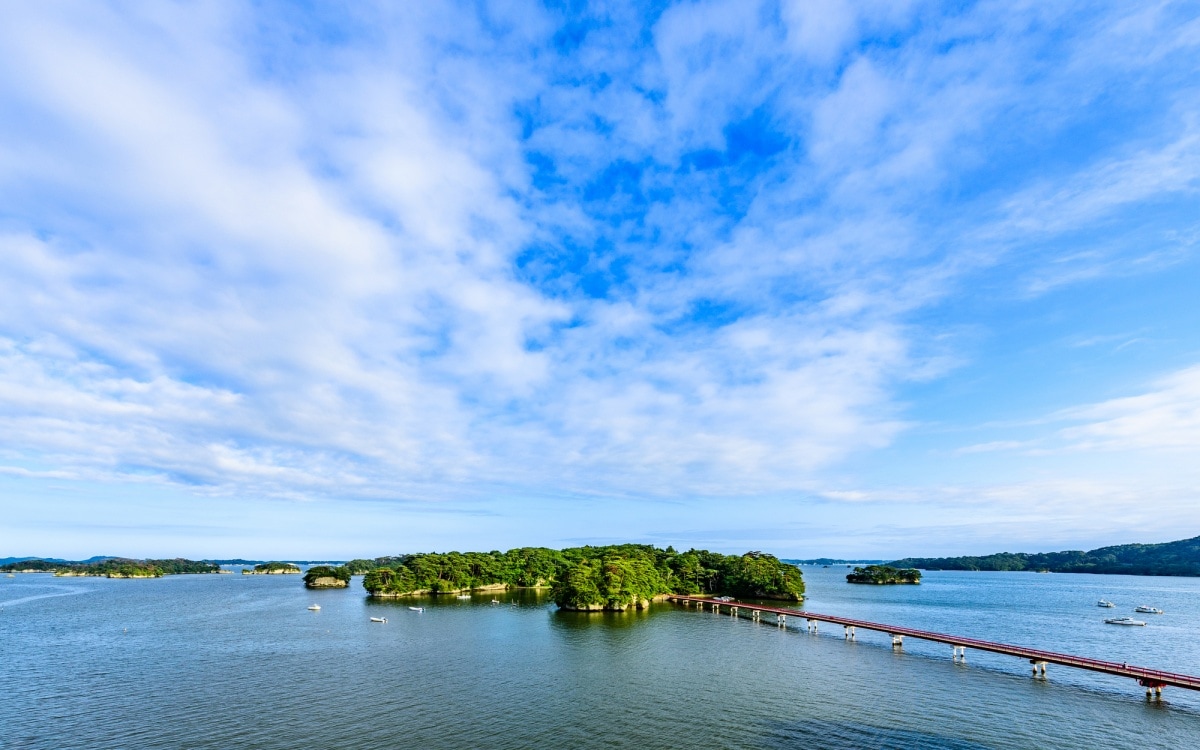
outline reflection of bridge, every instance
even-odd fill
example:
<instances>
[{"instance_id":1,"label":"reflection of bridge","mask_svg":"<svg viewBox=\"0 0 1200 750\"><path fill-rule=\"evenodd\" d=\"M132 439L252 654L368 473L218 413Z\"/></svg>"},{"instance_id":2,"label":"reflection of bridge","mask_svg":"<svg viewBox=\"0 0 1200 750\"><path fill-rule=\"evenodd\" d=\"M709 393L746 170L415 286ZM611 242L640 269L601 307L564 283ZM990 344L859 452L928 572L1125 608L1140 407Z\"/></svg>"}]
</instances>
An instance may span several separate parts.
<instances>
[{"instance_id":1,"label":"reflection of bridge","mask_svg":"<svg viewBox=\"0 0 1200 750\"><path fill-rule=\"evenodd\" d=\"M786 627L788 618L805 619L809 632L817 633L819 623L842 625L845 639L854 640L857 628L890 634L893 648L901 648L904 636L951 645L954 660L965 660L967 648L1014 656L1029 660L1035 676L1046 676L1046 664L1055 664L1136 679L1146 689L1148 697L1152 692L1161 695L1162 687L1171 686L1200 690L1200 677L1174 673L1100 660L981 640L798 610L732 601L723 601L707 598L672 595L668 599L689 606L695 604L702 612L706 607L718 613L723 606L732 616L740 616L743 612L755 621L760 621L763 613L773 614L777 626Z\"/></svg>"}]
</instances>

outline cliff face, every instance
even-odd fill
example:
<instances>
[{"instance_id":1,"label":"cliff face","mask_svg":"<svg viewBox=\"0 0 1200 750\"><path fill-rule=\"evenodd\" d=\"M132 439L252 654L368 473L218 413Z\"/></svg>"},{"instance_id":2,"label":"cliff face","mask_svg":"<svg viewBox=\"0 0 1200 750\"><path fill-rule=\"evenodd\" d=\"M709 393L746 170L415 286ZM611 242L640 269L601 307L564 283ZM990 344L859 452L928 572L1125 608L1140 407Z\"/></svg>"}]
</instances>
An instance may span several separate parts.
<instances>
[{"instance_id":1,"label":"cliff face","mask_svg":"<svg viewBox=\"0 0 1200 750\"><path fill-rule=\"evenodd\" d=\"M350 583L331 576L325 576L316 578L306 582L306 587L311 588L347 588Z\"/></svg>"}]
</instances>

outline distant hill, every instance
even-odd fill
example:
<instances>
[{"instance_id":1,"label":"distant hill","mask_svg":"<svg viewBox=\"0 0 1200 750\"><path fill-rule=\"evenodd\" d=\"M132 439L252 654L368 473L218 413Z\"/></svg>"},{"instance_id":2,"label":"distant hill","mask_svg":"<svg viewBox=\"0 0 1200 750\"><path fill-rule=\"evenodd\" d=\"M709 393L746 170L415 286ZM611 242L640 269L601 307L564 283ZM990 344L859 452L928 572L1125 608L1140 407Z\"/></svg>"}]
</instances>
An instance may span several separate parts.
<instances>
[{"instance_id":1,"label":"distant hill","mask_svg":"<svg viewBox=\"0 0 1200 750\"><path fill-rule=\"evenodd\" d=\"M124 558L94 557L87 561L75 562L56 562L51 560L32 558L0 565L0 572L49 572L57 576L99 576L111 578L147 578L189 573L220 573L220 567L212 563L192 561L180 558L165 560L136 560Z\"/></svg>"},{"instance_id":2,"label":"distant hill","mask_svg":"<svg viewBox=\"0 0 1200 750\"><path fill-rule=\"evenodd\" d=\"M887 561L883 559L843 559L821 558L813 559L790 559L782 560L782 562L795 565L833 565L856 564L860 565L867 564L881 564Z\"/></svg>"},{"instance_id":3,"label":"distant hill","mask_svg":"<svg viewBox=\"0 0 1200 750\"><path fill-rule=\"evenodd\" d=\"M114 556L94 556L86 560L78 561L73 561L57 558L46 558L30 556L24 557L10 557L0 558L0 565L5 565L18 562L37 561L59 564L89 564L107 560L118 559Z\"/></svg>"},{"instance_id":4,"label":"distant hill","mask_svg":"<svg viewBox=\"0 0 1200 750\"><path fill-rule=\"evenodd\" d=\"M1200 536L1191 539L1155 544L1132 544L1104 547L1089 551L1068 551L1044 553L998 553L989 555L939 558L906 558L888 563L893 566L935 570L1014 571L1038 571L1113 574L1182 576L1200 576Z\"/></svg>"},{"instance_id":5,"label":"distant hill","mask_svg":"<svg viewBox=\"0 0 1200 750\"><path fill-rule=\"evenodd\" d=\"M245 565L250 566L262 564L269 561L261 560L238 559L207 559L203 562L209 562L221 565ZM288 562L300 565L315 565L319 564L336 565L342 565L346 561L333 561L323 560L319 561L309 560L289 560Z\"/></svg>"},{"instance_id":6,"label":"distant hill","mask_svg":"<svg viewBox=\"0 0 1200 750\"><path fill-rule=\"evenodd\" d=\"M127 559L119 556L97 555L84 560L69 560L58 558L48 558L32 556L16 557L6 557L0 558L0 566L19 562L36 561L64 565L88 565L110 560ZM239 559L207 559L200 561L222 565L254 565L267 562L264 560ZM303 565L318 564L341 565L346 561L329 561L325 560L317 561L295 560L290 562Z\"/></svg>"}]
</instances>

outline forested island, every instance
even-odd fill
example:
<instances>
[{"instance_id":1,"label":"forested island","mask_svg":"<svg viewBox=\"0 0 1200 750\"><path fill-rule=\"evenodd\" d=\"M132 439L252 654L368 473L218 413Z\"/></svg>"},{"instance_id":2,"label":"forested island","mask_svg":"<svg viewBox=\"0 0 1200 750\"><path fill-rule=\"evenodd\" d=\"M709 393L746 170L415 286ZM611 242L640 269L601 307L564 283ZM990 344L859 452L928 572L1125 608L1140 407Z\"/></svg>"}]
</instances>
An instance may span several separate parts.
<instances>
[{"instance_id":1,"label":"forested island","mask_svg":"<svg viewBox=\"0 0 1200 750\"><path fill-rule=\"evenodd\" d=\"M921 577L920 571L912 568L900 568L884 565L869 565L865 567L857 567L845 577L849 583L862 584L888 585L899 584L919 584Z\"/></svg>"},{"instance_id":2,"label":"forested island","mask_svg":"<svg viewBox=\"0 0 1200 750\"><path fill-rule=\"evenodd\" d=\"M1044 553L998 553L989 555L940 558L907 558L890 563L894 566L903 566L932 570L997 571L1047 571L1051 572L1180 576L1200 576L1200 536L1189 539L1157 544L1132 544L1104 547L1089 551L1068 551Z\"/></svg>"},{"instance_id":3,"label":"forested island","mask_svg":"<svg viewBox=\"0 0 1200 750\"><path fill-rule=\"evenodd\" d=\"M256 565L251 569L242 569L242 575L263 575L286 574L300 574L302 571L296 564L276 561L272 561Z\"/></svg>"},{"instance_id":4,"label":"forested island","mask_svg":"<svg viewBox=\"0 0 1200 750\"><path fill-rule=\"evenodd\" d=\"M303 579L307 588L348 588L351 577L351 571L345 566L314 566L306 572Z\"/></svg>"},{"instance_id":5,"label":"forested island","mask_svg":"<svg viewBox=\"0 0 1200 750\"><path fill-rule=\"evenodd\" d=\"M738 557L694 549L680 554L670 547L661 549L648 545L629 544L597 547L588 546L558 550L543 548L517 548L506 552L428 553L377 559L375 568L365 574L363 586L374 597L392 597L422 594L444 594L475 590L500 590L510 587L547 587L559 608L583 611L622 611L631 607L644 608L656 597L668 594L720 594L740 597L800 601L805 589L799 569L763 552L749 552Z\"/></svg>"},{"instance_id":6,"label":"forested island","mask_svg":"<svg viewBox=\"0 0 1200 750\"><path fill-rule=\"evenodd\" d=\"M139 560L123 558L106 558L98 560L83 562L67 562L36 559L15 562L0 566L0 572L50 572L59 577L90 576L114 578L156 578L166 575L220 572L220 566L213 563L179 558L166 560L152 559Z\"/></svg>"}]
</instances>

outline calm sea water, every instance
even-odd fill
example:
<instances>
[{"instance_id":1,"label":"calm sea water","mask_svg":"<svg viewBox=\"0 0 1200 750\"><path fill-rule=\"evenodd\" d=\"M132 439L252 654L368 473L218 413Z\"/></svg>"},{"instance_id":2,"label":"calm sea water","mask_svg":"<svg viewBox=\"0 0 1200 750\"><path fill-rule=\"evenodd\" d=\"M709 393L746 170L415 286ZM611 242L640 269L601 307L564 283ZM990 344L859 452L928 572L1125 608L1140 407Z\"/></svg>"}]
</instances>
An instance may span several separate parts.
<instances>
[{"instance_id":1,"label":"calm sea water","mask_svg":"<svg viewBox=\"0 0 1200 750\"><path fill-rule=\"evenodd\" d=\"M837 627L816 635L714 614L663 604L638 614L563 614L537 592L479 595L470 600L424 600L425 613L410 612L408 603L368 601L357 577L349 590L307 592L296 576L177 576L154 580L63 579L25 573L0 582L0 748L681 748L974 748L1200 747L1200 694L1167 687L1163 701L1147 701L1135 682L1050 665L1048 680L1034 680L1022 660L969 651L966 665L952 663L949 647L909 640L898 654L883 635L864 633L848 644ZM811 610L1087 655L1195 674L1200 672L1200 579L930 572L920 587L870 587L845 584L845 568L804 568ZM1128 613L1141 602L1167 610L1143 628L1104 626L1103 617ZM1120 605L1113 611L1093 606L1101 596Z\"/></svg>"}]
</instances>

